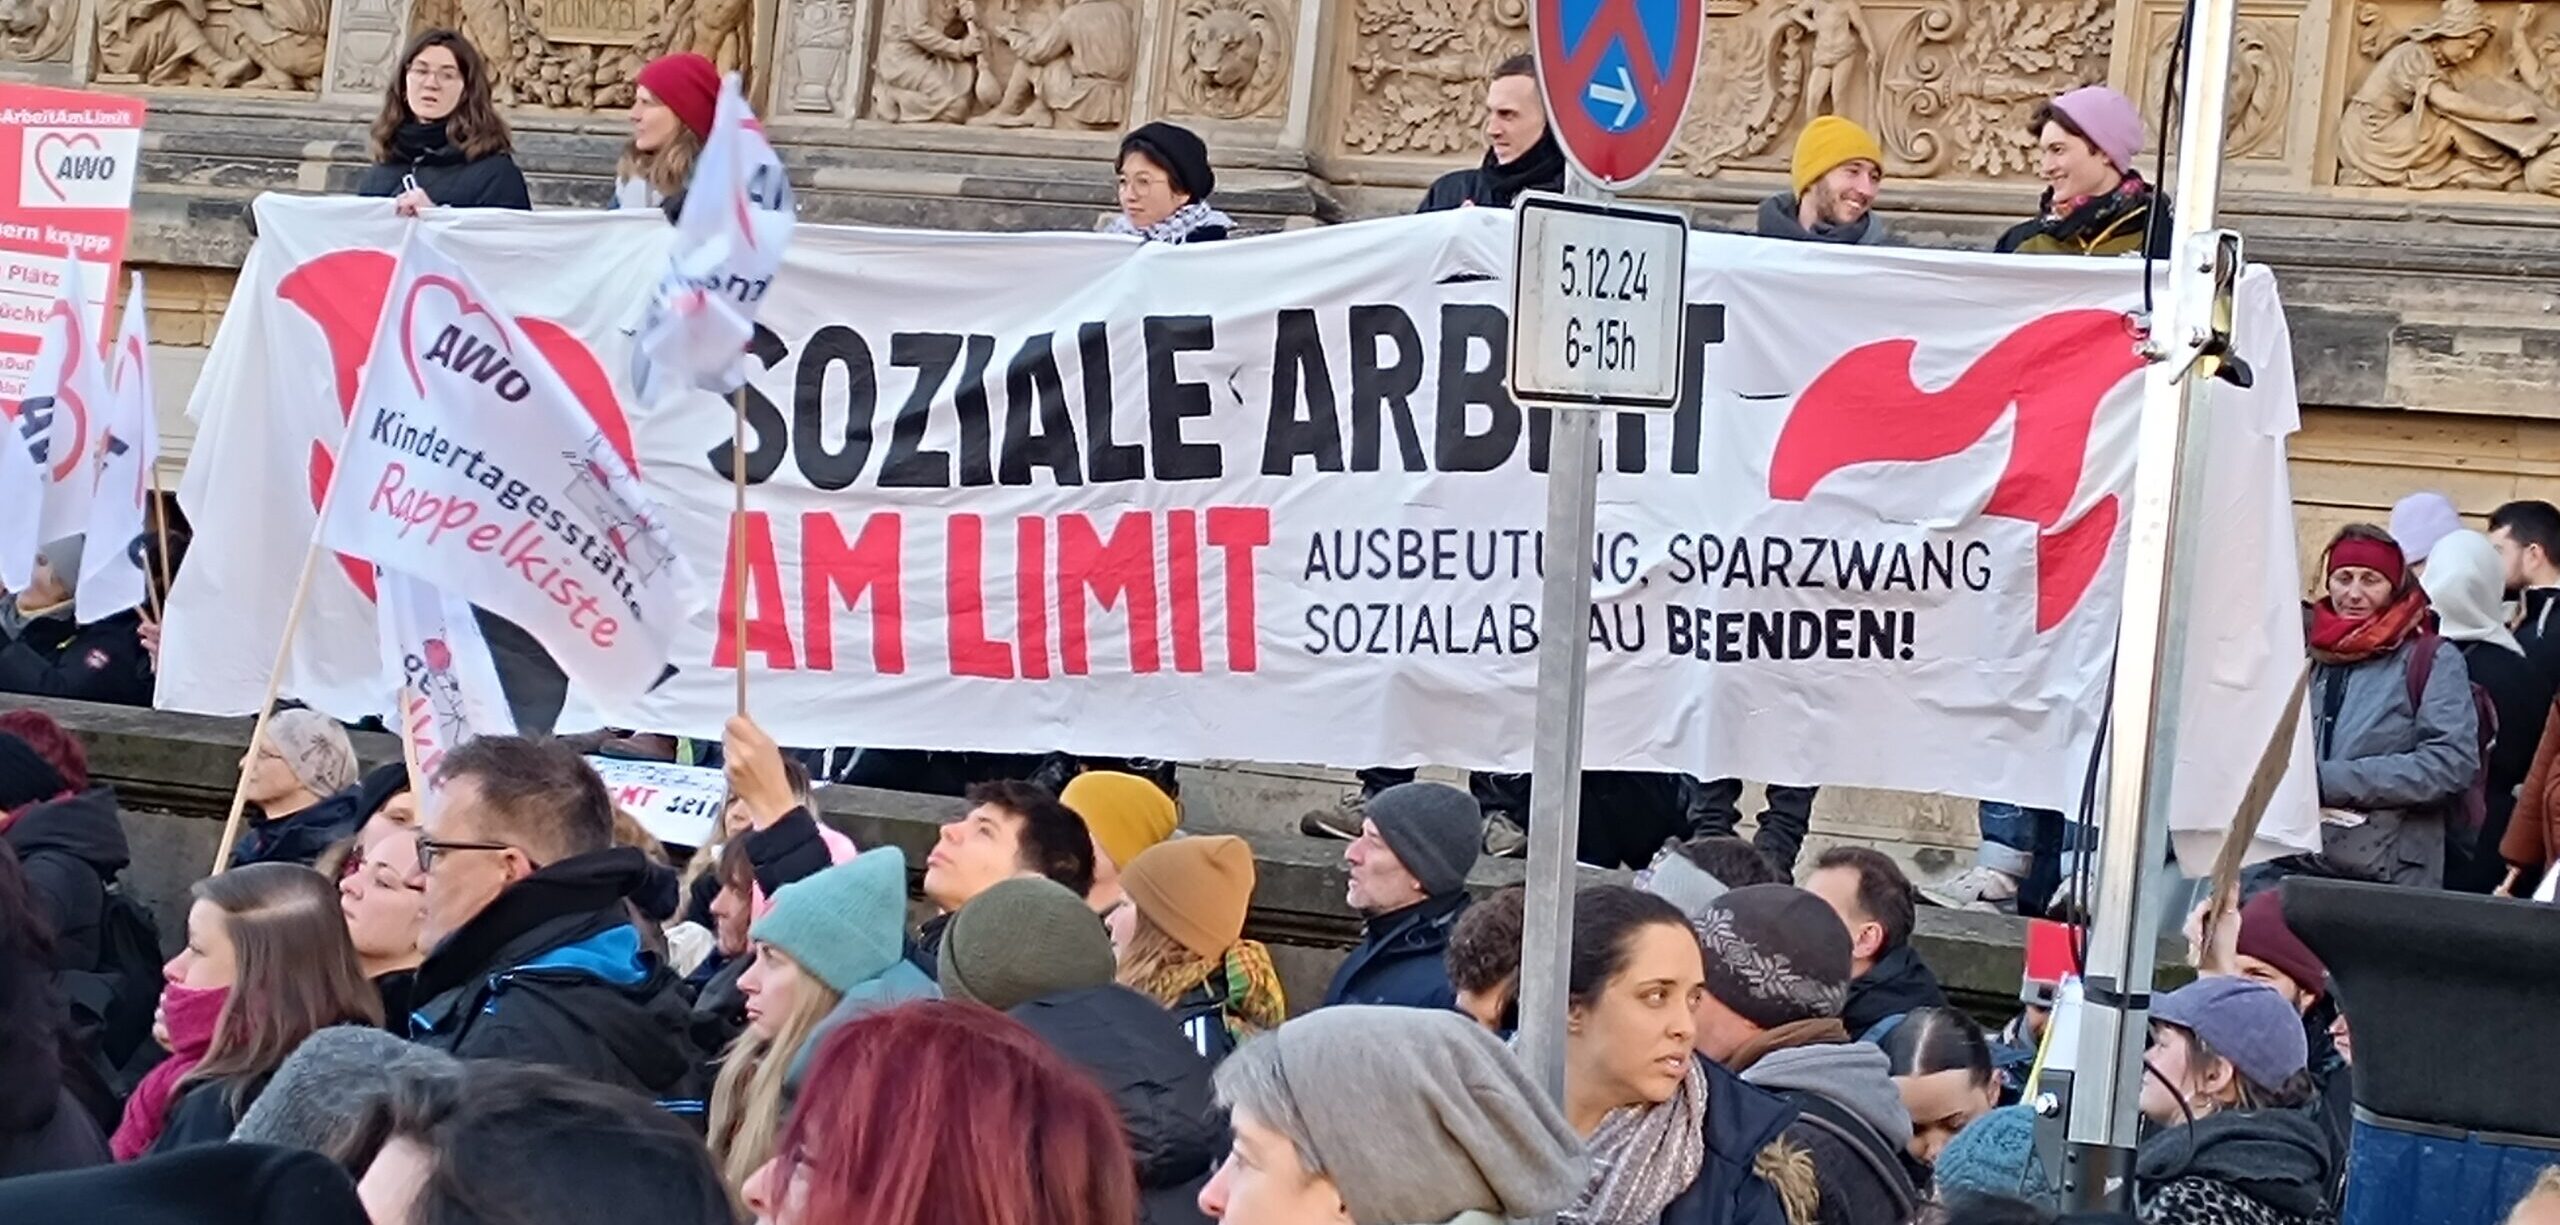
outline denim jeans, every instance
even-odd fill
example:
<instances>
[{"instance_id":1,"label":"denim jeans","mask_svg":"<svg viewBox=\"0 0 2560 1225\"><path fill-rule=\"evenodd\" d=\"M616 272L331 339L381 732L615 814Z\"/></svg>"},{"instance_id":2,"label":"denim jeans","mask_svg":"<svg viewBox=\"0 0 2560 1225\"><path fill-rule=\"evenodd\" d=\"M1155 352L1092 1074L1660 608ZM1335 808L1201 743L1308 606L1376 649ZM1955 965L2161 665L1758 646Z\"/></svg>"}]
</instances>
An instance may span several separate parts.
<instances>
[{"instance_id":1,"label":"denim jeans","mask_svg":"<svg viewBox=\"0 0 2560 1225\"><path fill-rule=\"evenodd\" d=\"M1984 800L1977 811L1981 835L1977 864L2019 879L2018 914L2041 916L2066 875L2066 857L2074 863L2094 844L2094 830L2066 819L2061 812Z\"/></svg>"}]
</instances>

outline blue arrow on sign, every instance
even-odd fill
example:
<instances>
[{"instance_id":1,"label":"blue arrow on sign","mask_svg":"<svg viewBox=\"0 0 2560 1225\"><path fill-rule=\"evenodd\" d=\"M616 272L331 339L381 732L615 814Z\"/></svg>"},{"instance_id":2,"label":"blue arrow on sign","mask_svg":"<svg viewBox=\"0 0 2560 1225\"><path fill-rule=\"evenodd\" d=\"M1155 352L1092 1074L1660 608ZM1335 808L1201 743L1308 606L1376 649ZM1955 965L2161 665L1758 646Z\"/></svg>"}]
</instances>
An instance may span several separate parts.
<instances>
[{"instance_id":1,"label":"blue arrow on sign","mask_svg":"<svg viewBox=\"0 0 2560 1225\"><path fill-rule=\"evenodd\" d=\"M1582 99L1584 108L1596 124L1609 132L1625 132L1643 121L1646 111L1622 42L1613 41L1600 58Z\"/></svg>"}]
</instances>

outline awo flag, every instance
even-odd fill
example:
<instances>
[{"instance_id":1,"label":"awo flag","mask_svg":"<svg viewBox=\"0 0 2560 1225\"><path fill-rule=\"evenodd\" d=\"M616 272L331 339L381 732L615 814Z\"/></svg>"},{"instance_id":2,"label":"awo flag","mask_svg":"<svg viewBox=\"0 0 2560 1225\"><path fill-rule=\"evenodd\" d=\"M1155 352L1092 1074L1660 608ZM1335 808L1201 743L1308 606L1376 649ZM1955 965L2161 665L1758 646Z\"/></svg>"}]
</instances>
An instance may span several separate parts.
<instances>
[{"instance_id":1,"label":"awo flag","mask_svg":"<svg viewBox=\"0 0 2560 1225\"><path fill-rule=\"evenodd\" d=\"M537 640L572 680L600 697L628 700L659 679L681 609L685 574L660 512L631 469L536 346L464 269L423 232L413 232L404 247L372 340L345 453L338 457L319 537L325 546L420 580L512 621Z\"/></svg>"},{"instance_id":2,"label":"awo flag","mask_svg":"<svg viewBox=\"0 0 2560 1225\"><path fill-rule=\"evenodd\" d=\"M108 387L99 338L91 321L104 318L103 310L91 311L79 260L65 258L58 296L50 309L25 398L16 405L14 424L40 470L43 486L38 537L44 543L85 532L96 482L95 419L107 407Z\"/></svg>"},{"instance_id":3,"label":"awo flag","mask_svg":"<svg viewBox=\"0 0 2560 1225\"><path fill-rule=\"evenodd\" d=\"M135 273L128 293L120 333L111 355L112 379L95 428L96 477L76 595L78 620L91 623L145 604L148 588L146 529L151 476L158 459L156 408L150 375L143 277Z\"/></svg>"},{"instance_id":4,"label":"awo flag","mask_svg":"<svg viewBox=\"0 0 2560 1225\"><path fill-rule=\"evenodd\" d=\"M999 235L801 227L759 315L747 400L748 543L709 607L677 627L667 682L603 712L612 724L709 737L731 711L737 661L754 667L759 718L785 743L1525 770L1540 637L1575 633L1592 651L1586 765L1939 792L2074 807L2096 731L2122 598L2121 554L2143 378L2123 316L2140 303L2138 264L1694 238L1686 392L1674 411L1603 422L1594 615L1559 629L1538 617L1548 419L1506 395L1509 218L1467 209L1186 248L1078 234ZM308 494L275 474L321 467L343 418L329 365L284 357L323 351L354 368L385 296L370 279L400 228L344 202L270 199L195 401L212 447L194 454L181 498L200 531L164 643L163 704L216 711L253 707L266 678L184 623L280 626ZM668 231L607 217L482 216L435 231L560 369L628 370L621 323ZM2301 654L2291 601L2256 597L2294 567L2292 543L2255 526L2200 561L2210 590L2253 593L2201 609L2190 683L2218 686L2184 718L2178 810L2231 813L2274 719L2237 696L2288 692ZM2261 390L2215 389L2207 534L2290 515L2281 441L2295 426L2273 279L2244 284L2242 345ZM727 557L731 406L683 395L633 422L634 452L680 554L709 569ZM351 579L321 584L286 689L331 710L370 711L371 641L353 667L339 638L361 635L366 597ZM591 416L621 421L611 378L579 393ZM2255 654L2208 655L2217 643L2255 639Z\"/></svg>"},{"instance_id":5,"label":"awo flag","mask_svg":"<svg viewBox=\"0 0 2560 1225\"><path fill-rule=\"evenodd\" d=\"M747 379L745 352L760 307L782 262L796 224L793 199L786 172L741 91L737 73L725 75L713 128L694 167L664 274L642 323L632 365L632 381L642 403L654 403L670 388L689 387L728 395Z\"/></svg>"},{"instance_id":6,"label":"awo flag","mask_svg":"<svg viewBox=\"0 0 2560 1225\"><path fill-rule=\"evenodd\" d=\"M377 571L379 614L377 623L394 728L406 741L404 753L429 787L445 754L479 735L514 735L515 729L492 657L470 606L405 573Z\"/></svg>"}]
</instances>

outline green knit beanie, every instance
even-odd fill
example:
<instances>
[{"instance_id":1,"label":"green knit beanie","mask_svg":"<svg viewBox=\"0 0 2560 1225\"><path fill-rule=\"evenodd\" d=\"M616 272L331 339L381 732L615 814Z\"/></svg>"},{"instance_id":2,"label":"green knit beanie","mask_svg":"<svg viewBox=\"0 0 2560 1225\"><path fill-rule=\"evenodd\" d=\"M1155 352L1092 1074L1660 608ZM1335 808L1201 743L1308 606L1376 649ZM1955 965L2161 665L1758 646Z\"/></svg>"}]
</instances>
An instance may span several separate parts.
<instances>
[{"instance_id":1,"label":"green knit beanie","mask_svg":"<svg viewBox=\"0 0 2560 1225\"><path fill-rule=\"evenodd\" d=\"M907 876L905 856L896 846L882 846L785 886L774 894L767 912L751 925L751 938L772 945L841 995L880 975L902 959Z\"/></svg>"},{"instance_id":2,"label":"green knit beanie","mask_svg":"<svg viewBox=\"0 0 2560 1225\"><path fill-rule=\"evenodd\" d=\"M1074 892L1045 878L1029 877L1001 881L967 903L948 923L940 953L939 978L945 997L974 1001L1002 1011L1053 994L1105 985L1114 980L1116 963L1108 935L1100 920Z\"/></svg>"}]
</instances>

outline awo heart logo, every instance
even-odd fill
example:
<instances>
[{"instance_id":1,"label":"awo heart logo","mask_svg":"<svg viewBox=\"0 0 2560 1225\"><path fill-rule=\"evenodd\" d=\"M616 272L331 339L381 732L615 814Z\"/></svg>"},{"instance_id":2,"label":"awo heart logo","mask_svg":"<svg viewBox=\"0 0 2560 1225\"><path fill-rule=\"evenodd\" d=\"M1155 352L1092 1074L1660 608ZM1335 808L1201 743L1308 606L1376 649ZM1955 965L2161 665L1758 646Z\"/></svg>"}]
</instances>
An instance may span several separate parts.
<instances>
[{"instance_id":1,"label":"awo heart logo","mask_svg":"<svg viewBox=\"0 0 2560 1225\"><path fill-rule=\"evenodd\" d=\"M464 286L448 277L430 275L417 278L403 307L399 328L404 362L417 393L423 397L427 390L417 353L423 323L440 337L446 327L460 327L474 314L491 321L490 334L495 346L506 349L512 359L512 342L496 324L496 318L485 305L470 297Z\"/></svg>"},{"instance_id":2,"label":"awo heart logo","mask_svg":"<svg viewBox=\"0 0 2560 1225\"><path fill-rule=\"evenodd\" d=\"M1954 456L1981 441L2013 404L2017 408L2011 454L1982 513L2036 524L2037 632L2046 632L2065 621L2085 596L2103 562L2119 517L2118 496L2108 493L2069 524L2062 521L2080 484L2096 413L2107 394L2143 366L2119 312L2082 308L2044 316L2013 330L1941 391L1923 391L1910 375L1916 340L1896 339L1866 344L1843 355L1808 385L1781 431L1771 462L1770 496L1800 502L1828 475L1855 464L1889 461L1922 462Z\"/></svg>"},{"instance_id":3,"label":"awo heart logo","mask_svg":"<svg viewBox=\"0 0 2560 1225\"><path fill-rule=\"evenodd\" d=\"M353 417L361 373L396 270L395 256L379 250L350 249L319 256L292 269L277 283L276 297L296 308L318 328L329 352L336 401L342 421ZM636 473L640 471L629 425L605 369L584 342L554 321L519 314L512 319L543 359L548 361L595 423L607 443ZM327 438L312 440L306 467L308 497L316 512L334 474L335 458ZM336 558L349 579L370 600L376 591L371 564L339 553ZM456 317L476 307L454 289ZM412 293L404 310L420 304L426 279L422 278L421 291Z\"/></svg>"},{"instance_id":4,"label":"awo heart logo","mask_svg":"<svg viewBox=\"0 0 2560 1225\"><path fill-rule=\"evenodd\" d=\"M71 196L58 178L59 170L68 155L84 148L100 156L105 154L104 144L95 134L85 132L67 135L59 132L49 132L38 138L35 150L35 167L39 180L57 200L67 202Z\"/></svg>"}]
</instances>

